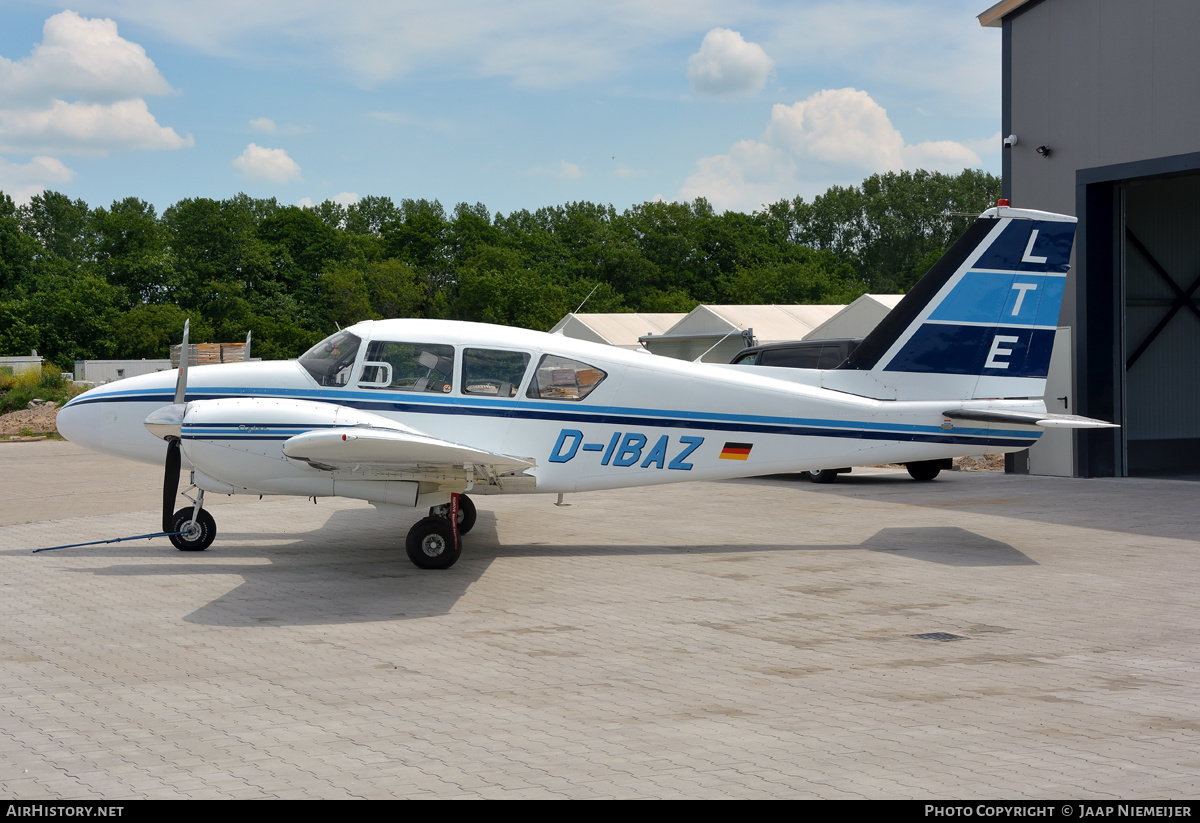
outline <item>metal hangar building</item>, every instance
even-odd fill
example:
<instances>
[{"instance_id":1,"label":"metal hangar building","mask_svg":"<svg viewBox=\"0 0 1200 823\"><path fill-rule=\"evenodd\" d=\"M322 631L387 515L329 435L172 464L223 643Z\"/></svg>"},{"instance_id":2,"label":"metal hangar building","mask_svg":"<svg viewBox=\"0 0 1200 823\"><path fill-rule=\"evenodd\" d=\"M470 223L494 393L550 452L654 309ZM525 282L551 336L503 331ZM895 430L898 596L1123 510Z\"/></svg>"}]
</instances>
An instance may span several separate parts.
<instances>
[{"instance_id":1,"label":"metal hangar building","mask_svg":"<svg viewBox=\"0 0 1200 823\"><path fill-rule=\"evenodd\" d=\"M1073 214L1079 219L1072 271L1069 276L1047 398L1048 409L1112 420L1121 429L1050 433L1010 470L1086 477L1200 473L1200 138L1200 3L1190 0L1003 0L978 16L982 26L1002 28L1003 194L1016 206Z\"/></svg>"}]
</instances>

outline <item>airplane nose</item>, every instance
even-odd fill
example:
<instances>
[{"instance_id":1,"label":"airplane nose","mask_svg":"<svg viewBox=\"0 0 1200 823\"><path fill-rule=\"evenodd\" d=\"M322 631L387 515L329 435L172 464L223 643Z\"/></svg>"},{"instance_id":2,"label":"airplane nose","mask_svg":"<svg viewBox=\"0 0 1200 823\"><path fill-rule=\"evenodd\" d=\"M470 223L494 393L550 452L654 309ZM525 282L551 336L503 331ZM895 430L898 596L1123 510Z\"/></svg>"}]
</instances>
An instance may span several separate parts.
<instances>
[{"instance_id":1,"label":"airplane nose","mask_svg":"<svg viewBox=\"0 0 1200 823\"><path fill-rule=\"evenodd\" d=\"M56 418L56 427L60 435L72 442L94 450L100 450L100 418L97 404L86 404L73 401L58 411Z\"/></svg>"}]
</instances>

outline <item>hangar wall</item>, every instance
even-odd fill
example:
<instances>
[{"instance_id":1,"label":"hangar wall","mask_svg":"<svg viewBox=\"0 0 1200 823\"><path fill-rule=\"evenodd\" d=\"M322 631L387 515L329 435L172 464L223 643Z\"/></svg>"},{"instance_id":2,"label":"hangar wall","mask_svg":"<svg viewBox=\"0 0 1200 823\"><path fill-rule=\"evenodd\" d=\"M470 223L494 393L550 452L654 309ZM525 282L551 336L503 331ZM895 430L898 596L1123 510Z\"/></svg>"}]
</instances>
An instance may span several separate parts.
<instances>
[{"instance_id":1,"label":"hangar wall","mask_svg":"<svg viewBox=\"0 0 1200 823\"><path fill-rule=\"evenodd\" d=\"M1060 323L1072 328L1072 412L1113 420L1123 429L1076 434L1070 472L1082 476L1106 476L1173 471L1200 473L1200 388L1192 376L1200 372L1200 315L1194 296L1180 298L1200 273L1200 246L1188 217L1200 202L1200 52L1194 45L1200 33L1200 4L1186 0L1005 0L980 15L981 24L1003 27L1003 134L1017 134L1017 145L1003 152L1004 193L1017 206L1074 214L1081 220ZM1152 249L1139 250L1128 237L1156 226ZM1132 358L1147 336L1168 314L1172 315L1142 355ZM1144 252L1168 260L1174 288L1163 276L1166 269L1157 260L1148 263Z\"/></svg>"}]
</instances>

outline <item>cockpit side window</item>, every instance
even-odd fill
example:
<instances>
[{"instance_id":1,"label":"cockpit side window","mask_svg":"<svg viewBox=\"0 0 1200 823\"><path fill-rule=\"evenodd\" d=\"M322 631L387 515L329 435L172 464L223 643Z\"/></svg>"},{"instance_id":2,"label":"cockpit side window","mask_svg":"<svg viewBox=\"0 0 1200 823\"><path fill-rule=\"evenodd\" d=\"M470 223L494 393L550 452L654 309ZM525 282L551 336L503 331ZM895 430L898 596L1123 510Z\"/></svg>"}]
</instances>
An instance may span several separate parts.
<instances>
[{"instance_id":1,"label":"cockpit side window","mask_svg":"<svg viewBox=\"0 0 1200 823\"><path fill-rule=\"evenodd\" d=\"M542 357L527 391L527 397L537 399L545 399L579 401L587 397L607 376L606 372L584 363L556 355L547 354Z\"/></svg>"},{"instance_id":2,"label":"cockpit side window","mask_svg":"<svg viewBox=\"0 0 1200 823\"><path fill-rule=\"evenodd\" d=\"M515 397L531 358L529 353L487 349L467 348L463 352L463 368L461 390L462 394L507 397Z\"/></svg>"},{"instance_id":3,"label":"cockpit side window","mask_svg":"<svg viewBox=\"0 0 1200 823\"><path fill-rule=\"evenodd\" d=\"M342 331L319 343L300 357L299 361L319 385L333 387L346 385L362 339L351 333Z\"/></svg>"},{"instance_id":4,"label":"cockpit side window","mask_svg":"<svg viewBox=\"0 0 1200 823\"><path fill-rule=\"evenodd\" d=\"M373 388L397 391L451 393L454 361L454 350L452 346L441 344L407 343L384 341L373 341L368 346L359 385L363 388Z\"/></svg>"}]
</instances>

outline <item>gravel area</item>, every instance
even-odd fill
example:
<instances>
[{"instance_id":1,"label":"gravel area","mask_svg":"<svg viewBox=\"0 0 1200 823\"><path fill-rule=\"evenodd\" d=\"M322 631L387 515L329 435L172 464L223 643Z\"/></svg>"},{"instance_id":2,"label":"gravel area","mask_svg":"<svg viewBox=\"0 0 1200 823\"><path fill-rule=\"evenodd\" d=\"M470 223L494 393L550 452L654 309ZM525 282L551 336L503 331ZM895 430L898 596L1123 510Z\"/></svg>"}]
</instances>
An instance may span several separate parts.
<instances>
[{"instance_id":1,"label":"gravel area","mask_svg":"<svg viewBox=\"0 0 1200 823\"><path fill-rule=\"evenodd\" d=\"M54 405L32 409L25 409L16 411L0 416L0 436L16 436L27 430L34 434L57 433L55 421L58 409Z\"/></svg>"}]
</instances>

